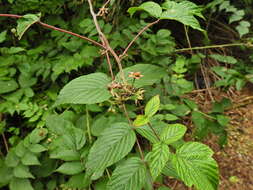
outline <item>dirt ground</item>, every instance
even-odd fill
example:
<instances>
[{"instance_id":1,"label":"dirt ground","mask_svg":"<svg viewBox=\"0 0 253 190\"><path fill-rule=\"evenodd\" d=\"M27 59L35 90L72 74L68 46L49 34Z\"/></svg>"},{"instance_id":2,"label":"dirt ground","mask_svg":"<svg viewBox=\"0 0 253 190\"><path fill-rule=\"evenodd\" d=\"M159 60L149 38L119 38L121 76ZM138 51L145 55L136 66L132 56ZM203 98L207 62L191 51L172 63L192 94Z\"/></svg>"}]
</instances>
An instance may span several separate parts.
<instances>
[{"instance_id":1,"label":"dirt ground","mask_svg":"<svg viewBox=\"0 0 253 190\"><path fill-rule=\"evenodd\" d=\"M219 164L220 170L220 190L253 190L253 87L251 86L239 93L234 97L234 104L239 106L237 108L230 110L226 113L231 119L230 125L228 128L228 145L221 149L216 145L215 145L210 142L206 142L215 150L215 158Z\"/></svg>"}]
</instances>

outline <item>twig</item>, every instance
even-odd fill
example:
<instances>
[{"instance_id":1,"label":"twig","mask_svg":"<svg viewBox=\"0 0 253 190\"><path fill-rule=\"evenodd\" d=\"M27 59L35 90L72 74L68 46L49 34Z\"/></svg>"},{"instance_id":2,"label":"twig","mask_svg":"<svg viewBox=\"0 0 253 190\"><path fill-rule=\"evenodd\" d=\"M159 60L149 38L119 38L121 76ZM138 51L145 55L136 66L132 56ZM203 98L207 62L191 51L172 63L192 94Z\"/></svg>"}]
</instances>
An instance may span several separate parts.
<instances>
[{"instance_id":1,"label":"twig","mask_svg":"<svg viewBox=\"0 0 253 190\"><path fill-rule=\"evenodd\" d=\"M193 54L192 49L191 43L190 40L188 33L188 30L186 26L184 24L184 28L187 41L188 45L190 49L191 54Z\"/></svg>"},{"instance_id":2,"label":"twig","mask_svg":"<svg viewBox=\"0 0 253 190\"><path fill-rule=\"evenodd\" d=\"M96 27L96 29L103 44L103 45L106 49L107 50L112 54L115 59L119 69L122 80L125 82L125 77L123 71L123 70L120 59L119 57L111 47L108 41L103 32L102 32L97 20L97 16L94 11L93 8L93 6L91 0L88 0L89 6L90 8L90 12L93 18L93 21Z\"/></svg>"},{"instance_id":3,"label":"twig","mask_svg":"<svg viewBox=\"0 0 253 190\"><path fill-rule=\"evenodd\" d=\"M46 28L52 29L58 31L69 34L70 35L75 36L82 39L92 43L93 44L101 48L106 49L103 45L91 39L86 37L70 31L66 30L50 25L47 24L40 21L36 22ZM23 16L11 14L0 14L0 17L4 17L17 18L22 18Z\"/></svg>"},{"instance_id":4,"label":"twig","mask_svg":"<svg viewBox=\"0 0 253 190\"><path fill-rule=\"evenodd\" d=\"M175 52L181 52L195 50L209 49L216 48L230 47L237 46L242 46L253 47L253 44L249 43L233 43L229 44L224 44L218 45L202 46L199 47L185 48L175 50Z\"/></svg>"},{"instance_id":5,"label":"twig","mask_svg":"<svg viewBox=\"0 0 253 190\"><path fill-rule=\"evenodd\" d=\"M139 36L149 28L160 21L160 19L159 19L155 21L151 23L150 23L143 28L143 29L138 32L138 33L132 40L125 49L123 53L119 56L121 60L124 56L125 56L127 52L132 45L138 38Z\"/></svg>"}]
</instances>

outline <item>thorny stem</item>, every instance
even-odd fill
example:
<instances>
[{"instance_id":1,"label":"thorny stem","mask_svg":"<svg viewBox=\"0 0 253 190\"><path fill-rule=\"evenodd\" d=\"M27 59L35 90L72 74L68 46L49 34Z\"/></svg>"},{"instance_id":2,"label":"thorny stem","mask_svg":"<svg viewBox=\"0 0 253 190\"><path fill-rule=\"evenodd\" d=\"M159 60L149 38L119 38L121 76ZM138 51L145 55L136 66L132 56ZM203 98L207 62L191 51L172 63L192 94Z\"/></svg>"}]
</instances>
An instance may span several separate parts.
<instances>
[{"instance_id":1,"label":"thorny stem","mask_svg":"<svg viewBox=\"0 0 253 190\"><path fill-rule=\"evenodd\" d=\"M149 28L160 21L160 19L159 19L155 21L151 23L150 23L143 28L143 29L138 32L138 33L132 40L125 49L124 51L119 57L121 60L127 53L127 52L129 49L138 38L139 36Z\"/></svg>"},{"instance_id":2,"label":"thorny stem","mask_svg":"<svg viewBox=\"0 0 253 190\"><path fill-rule=\"evenodd\" d=\"M184 48L175 50L175 52L181 52L195 50L209 49L216 48L230 47L237 46L242 46L253 47L253 44L249 43L232 43L228 44L214 45L206 46L194 47L188 48Z\"/></svg>"},{"instance_id":3,"label":"thorny stem","mask_svg":"<svg viewBox=\"0 0 253 190\"><path fill-rule=\"evenodd\" d=\"M86 37L70 31L66 30L50 25L47 24L40 21L37 22L37 23L46 28L47 28L58 31L72 35L92 43L93 44L100 47L101 48L106 49L106 47L99 43L91 39ZM12 14L0 14L0 17L4 17L17 18L22 18L23 16Z\"/></svg>"},{"instance_id":4,"label":"thorny stem","mask_svg":"<svg viewBox=\"0 0 253 190\"><path fill-rule=\"evenodd\" d=\"M93 8L93 6L91 0L88 0L90 11L91 14L93 18L93 21L96 27L96 29L102 42L104 47L110 52L115 59L116 62L119 68L120 74L123 81L124 82L126 81L125 78L123 71L122 64L121 66L121 61L119 57L111 47L108 41L103 32L102 32L97 20L97 16L94 11Z\"/></svg>"}]
</instances>

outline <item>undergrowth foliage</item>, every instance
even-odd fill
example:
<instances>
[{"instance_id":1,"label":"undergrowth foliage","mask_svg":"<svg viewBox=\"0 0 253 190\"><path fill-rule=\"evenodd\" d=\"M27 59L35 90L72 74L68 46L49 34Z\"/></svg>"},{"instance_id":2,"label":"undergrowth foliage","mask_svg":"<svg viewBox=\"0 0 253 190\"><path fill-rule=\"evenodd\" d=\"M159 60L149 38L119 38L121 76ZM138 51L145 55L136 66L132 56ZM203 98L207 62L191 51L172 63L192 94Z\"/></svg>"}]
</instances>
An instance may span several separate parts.
<instances>
[{"instance_id":1,"label":"undergrowth foliage","mask_svg":"<svg viewBox=\"0 0 253 190\"><path fill-rule=\"evenodd\" d=\"M207 53L206 49L235 46L252 47L249 31L250 21L245 19L247 12L228 1L214 0L207 4L199 5L190 1L163 1L159 4L152 1L103 1L33 0L9 0L5 2L0 0L0 24L1 28L0 39L0 119L0 132L2 137L0 157L0 188L14 190L92 189L101 190L130 190L173 189L172 184L164 183L170 177L198 190L216 190L219 184L218 165L212 156L214 152L207 146L196 140L203 140L209 133L219 135L219 145L225 146L229 119L223 113L232 106L230 100L224 98L219 102L213 101L212 111L204 113L198 104L185 96L196 88L220 87L226 89L234 85L239 90L248 82L253 82L253 69L242 61L250 62L251 58L243 60L217 51ZM226 32L232 32L234 42L225 39L225 44L213 45L210 28L214 22L219 22L217 18L212 20L212 14L227 14L227 22L222 29ZM201 37L206 46L193 47L190 40L192 31ZM207 82L203 71L204 67L212 71L215 80ZM182 123L187 116L193 122L194 130ZM187 48L176 49L179 45L177 34L186 40L182 42ZM185 141L184 136L188 130L191 134L191 138L197 141ZM204 83L197 77L202 70ZM211 65L202 63L209 60L218 64Z\"/></svg>"}]
</instances>

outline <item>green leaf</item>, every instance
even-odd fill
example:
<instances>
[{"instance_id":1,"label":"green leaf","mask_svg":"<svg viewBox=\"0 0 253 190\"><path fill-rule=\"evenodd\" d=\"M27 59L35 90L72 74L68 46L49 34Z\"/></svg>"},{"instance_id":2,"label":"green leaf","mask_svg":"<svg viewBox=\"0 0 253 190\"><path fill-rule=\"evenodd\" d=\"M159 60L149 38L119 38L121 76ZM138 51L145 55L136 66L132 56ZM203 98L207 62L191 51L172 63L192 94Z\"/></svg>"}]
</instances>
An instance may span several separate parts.
<instances>
[{"instance_id":1,"label":"green leaf","mask_svg":"<svg viewBox=\"0 0 253 190\"><path fill-rule=\"evenodd\" d=\"M35 129L30 133L29 138L30 143L35 144L39 143L40 141L46 138L48 131L47 129L43 128L37 128Z\"/></svg>"},{"instance_id":2,"label":"green leaf","mask_svg":"<svg viewBox=\"0 0 253 190\"><path fill-rule=\"evenodd\" d=\"M145 116L149 117L149 118L153 116L159 109L160 105L160 100L159 95L157 95L155 96L149 100L145 107Z\"/></svg>"},{"instance_id":3,"label":"green leaf","mask_svg":"<svg viewBox=\"0 0 253 190\"><path fill-rule=\"evenodd\" d=\"M71 176L66 184L67 187L70 188L74 188L83 189L87 186L89 185L89 181L87 180L85 180L85 173L82 173L78 174Z\"/></svg>"},{"instance_id":4,"label":"green leaf","mask_svg":"<svg viewBox=\"0 0 253 190\"><path fill-rule=\"evenodd\" d=\"M163 117L164 115L163 119L169 121L174 121L180 119L178 117L172 114L164 114Z\"/></svg>"},{"instance_id":5,"label":"green leaf","mask_svg":"<svg viewBox=\"0 0 253 190\"><path fill-rule=\"evenodd\" d=\"M28 167L21 164L18 165L18 166L14 168L13 173L15 177L22 178L34 178L34 176L29 172L29 168Z\"/></svg>"},{"instance_id":6,"label":"green leaf","mask_svg":"<svg viewBox=\"0 0 253 190\"><path fill-rule=\"evenodd\" d=\"M167 73L166 74L166 70L161 67L156 66L148 64L136 64L136 65L129 67L125 68L124 70L124 74L127 81L127 82L131 84L133 82L133 78L129 77L129 73L132 72L139 72L144 76L139 79L136 79L134 83L134 86L138 88L145 86L151 85L157 82L163 78ZM120 80L120 74L118 73L116 77L116 80Z\"/></svg>"},{"instance_id":7,"label":"green leaf","mask_svg":"<svg viewBox=\"0 0 253 190\"><path fill-rule=\"evenodd\" d=\"M0 43L4 42L6 40L6 36L7 32L6 30L0 33Z\"/></svg>"},{"instance_id":8,"label":"green leaf","mask_svg":"<svg viewBox=\"0 0 253 190\"><path fill-rule=\"evenodd\" d=\"M107 186L107 189L114 190L141 190L144 185L145 182L146 184L146 170L145 165L141 159L137 157L133 157L128 159L116 167Z\"/></svg>"},{"instance_id":9,"label":"green leaf","mask_svg":"<svg viewBox=\"0 0 253 190\"><path fill-rule=\"evenodd\" d=\"M137 127L142 126L148 123L149 122L149 118L147 116L143 115L138 115L134 121L133 124L136 128Z\"/></svg>"},{"instance_id":10,"label":"green leaf","mask_svg":"<svg viewBox=\"0 0 253 190\"><path fill-rule=\"evenodd\" d=\"M39 153L47 150L48 149L43 146L44 145L36 144L32 144L29 148L30 151L34 153Z\"/></svg>"},{"instance_id":11,"label":"green leaf","mask_svg":"<svg viewBox=\"0 0 253 190\"><path fill-rule=\"evenodd\" d=\"M159 140L156 136L153 131L149 126L145 125L144 126L138 127L136 130L139 134L149 140L150 142L155 143L159 142Z\"/></svg>"},{"instance_id":12,"label":"green leaf","mask_svg":"<svg viewBox=\"0 0 253 190\"><path fill-rule=\"evenodd\" d=\"M68 175L74 175L79 173L83 171L84 169L84 168L83 164L79 161L74 161L76 162L66 162L61 165L58 169L56 169L57 172Z\"/></svg>"},{"instance_id":13,"label":"green leaf","mask_svg":"<svg viewBox=\"0 0 253 190\"><path fill-rule=\"evenodd\" d=\"M165 128L164 129L161 134L161 140L167 144L170 144L178 140L183 137L183 136L185 133L187 129L184 125L180 124L169 124L171 125L167 125L169 126Z\"/></svg>"},{"instance_id":14,"label":"green leaf","mask_svg":"<svg viewBox=\"0 0 253 190\"><path fill-rule=\"evenodd\" d=\"M154 144L151 152L149 152L146 156L146 160L148 161L150 170L152 176L154 181L159 175L160 175L162 171L169 159L171 155L169 149L169 148L166 143L165 145L163 142L159 142L159 143Z\"/></svg>"},{"instance_id":15,"label":"green leaf","mask_svg":"<svg viewBox=\"0 0 253 190\"><path fill-rule=\"evenodd\" d=\"M9 80L7 81L0 81L0 86L1 86L0 90L0 94L2 94L14 91L15 90L18 88L18 85L16 81L14 80Z\"/></svg>"},{"instance_id":16,"label":"green leaf","mask_svg":"<svg viewBox=\"0 0 253 190\"><path fill-rule=\"evenodd\" d=\"M135 133L134 132L130 126L126 123L115 123L109 128L105 129L103 133L98 138L95 142L91 148L89 153L87 162L86 164L86 168L92 172L93 172L104 169L109 166L117 162L127 155L132 149L135 143L136 137Z\"/></svg>"},{"instance_id":17,"label":"green leaf","mask_svg":"<svg viewBox=\"0 0 253 190\"><path fill-rule=\"evenodd\" d=\"M28 179L14 178L13 178L10 183L9 186L10 190L34 190L34 189L31 185L30 181Z\"/></svg>"},{"instance_id":18,"label":"green leaf","mask_svg":"<svg viewBox=\"0 0 253 190\"><path fill-rule=\"evenodd\" d=\"M71 81L66 85L63 88L60 92L60 93L57 99L56 104L57 105L68 103L77 104L91 104L103 102L107 100L111 97L111 95L108 90L107 87L110 82L110 80L105 74L101 73L95 73L91 74L79 77Z\"/></svg>"},{"instance_id":19,"label":"green leaf","mask_svg":"<svg viewBox=\"0 0 253 190\"><path fill-rule=\"evenodd\" d=\"M176 151L176 153L172 158L172 163L175 168L177 173L185 184L190 187L194 184L198 190L216 190L218 185L218 167L215 161L211 156L213 155L213 151L207 146L203 144L195 142L188 142Z\"/></svg>"},{"instance_id":20,"label":"green leaf","mask_svg":"<svg viewBox=\"0 0 253 190\"><path fill-rule=\"evenodd\" d=\"M249 23L251 22L245 21L241 21L237 27L236 25L236 30L237 30L241 38L243 35L244 35L249 33L251 24Z\"/></svg>"},{"instance_id":21,"label":"green leaf","mask_svg":"<svg viewBox=\"0 0 253 190\"><path fill-rule=\"evenodd\" d=\"M29 28L30 26L34 24L40 20L40 14L27 14L22 17L18 19L17 24L18 24L17 27L17 31L18 39L20 40L24 34Z\"/></svg>"},{"instance_id":22,"label":"green leaf","mask_svg":"<svg viewBox=\"0 0 253 190\"><path fill-rule=\"evenodd\" d=\"M220 62L226 63L233 64L237 63L237 61L234 57L230 56L225 56L218 54L213 54L209 55L210 57Z\"/></svg>"},{"instance_id":23,"label":"green leaf","mask_svg":"<svg viewBox=\"0 0 253 190\"><path fill-rule=\"evenodd\" d=\"M18 164L20 160L19 161L19 157L15 154L15 149L11 149L8 153L5 159L5 164L9 167L16 167Z\"/></svg>"},{"instance_id":24,"label":"green leaf","mask_svg":"<svg viewBox=\"0 0 253 190\"><path fill-rule=\"evenodd\" d=\"M175 20L187 26L189 26L200 31L204 31L200 26L198 20L193 16L198 16L202 18L203 18L202 14L201 13L201 9L200 9L194 4L188 1L184 1L179 3L171 1L167 1L163 4L163 8L167 9L161 14L160 19L164 19Z\"/></svg>"},{"instance_id":25,"label":"green leaf","mask_svg":"<svg viewBox=\"0 0 253 190\"><path fill-rule=\"evenodd\" d=\"M50 158L55 159L60 159L66 161L75 161L80 160L80 155L78 151L69 149L62 148L58 148L50 152Z\"/></svg>"},{"instance_id":26,"label":"green leaf","mask_svg":"<svg viewBox=\"0 0 253 190\"><path fill-rule=\"evenodd\" d=\"M198 138L198 139L202 139L207 135L209 131L208 127L207 120L203 115L204 114L200 114L202 113L198 111L193 111L192 114L192 120L194 124L195 128L194 132L194 136Z\"/></svg>"},{"instance_id":27,"label":"green leaf","mask_svg":"<svg viewBox=\"0 0 253 190\"><path fill-rule=\"evenodd\" d=\"M217 115L217 119L218 123L222 126L227 126L230 120L229 118L224 115Z\"/></svg>"},{"instance_id":28,"label":"green leaf","mask_svg":"<svg viewBox=\"0 0 253 190\"><path fill-rule=\"evenodd\" d=\"M25 165L40 165L40 163L36 155L37 154L35 154L31 152L27 151L23 157L21 158L21 162Z\"/></svg>"},{"instance_id":29,"label":"green leaf","mask_svg":"<svg viewBox=\"0 0 253 190\"><path fill-rule=\"evenodd\" d=\"M146 2L142 4L138 7L132 7L128 9L128 13L132 16L136 11L144 11L148 12L151 16L158 18L159 18L162 12L162 9L159 4L155 3L156 2L148 1L150 2Z\"/></svg>"}]
</instances>

